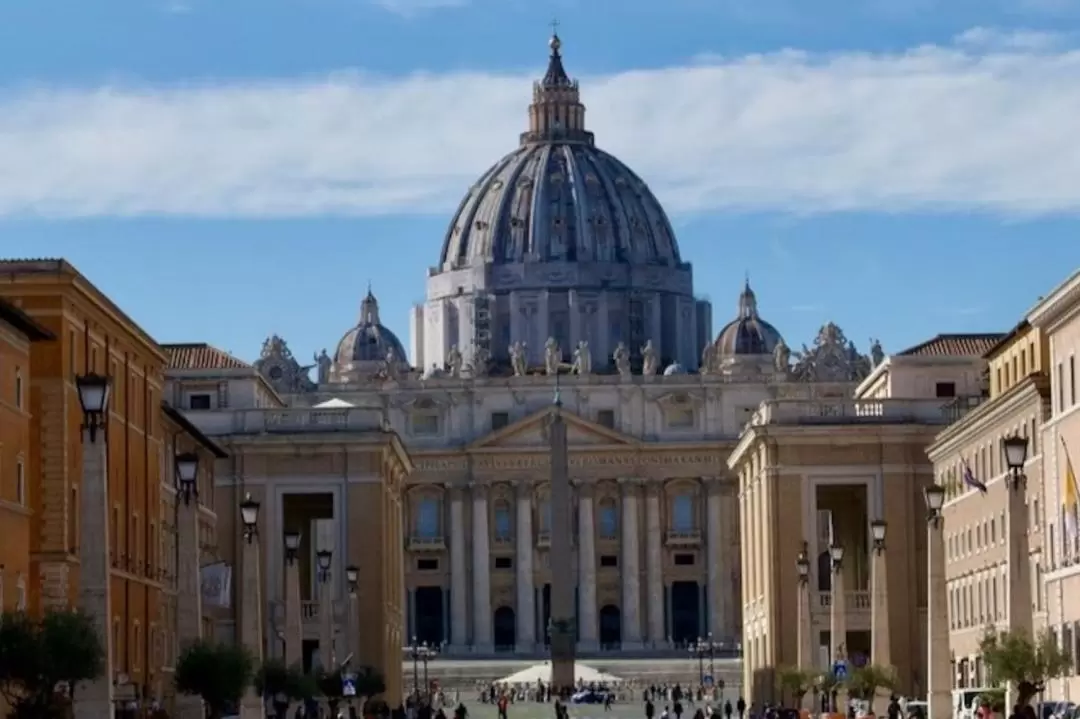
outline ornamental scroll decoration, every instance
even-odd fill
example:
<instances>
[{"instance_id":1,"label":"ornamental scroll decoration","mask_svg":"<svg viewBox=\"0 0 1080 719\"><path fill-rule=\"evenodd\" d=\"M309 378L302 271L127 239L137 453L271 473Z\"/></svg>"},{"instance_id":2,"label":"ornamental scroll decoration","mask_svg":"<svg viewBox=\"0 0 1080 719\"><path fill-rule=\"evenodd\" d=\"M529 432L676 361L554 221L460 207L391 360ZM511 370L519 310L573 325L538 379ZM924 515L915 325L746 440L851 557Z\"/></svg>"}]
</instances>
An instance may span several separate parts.
<instances>
[{"instance_id":1,"label":"ornamental scroll decoration","mask_svg":"<svg viewBox=\"0 0 1080 719\"><path fill-rule=\"evenodd\" d=\"M796 380L806 382L858 382L870 374L872 363L870 358L858 352L853 342L847 339L842 330L834 322L829 322L821 328L811 348L804 345L801 352L796 353L791 375Z\"/></svg>"},{"instance_id":2,"label":"ornamental scroll decoration","mask_svg":"<svg viewBox=\"0 0 1080 719\"><path fill-rule=\"evenodd\" d=\"M315 365L301 365L296 359L283 338L276 334L270 336L264 341L259 359L255 361L254 366L277 392L287 394L310 392L316 389L316 384L310 380L309 372Z\"/></svg>"}]
</instances>

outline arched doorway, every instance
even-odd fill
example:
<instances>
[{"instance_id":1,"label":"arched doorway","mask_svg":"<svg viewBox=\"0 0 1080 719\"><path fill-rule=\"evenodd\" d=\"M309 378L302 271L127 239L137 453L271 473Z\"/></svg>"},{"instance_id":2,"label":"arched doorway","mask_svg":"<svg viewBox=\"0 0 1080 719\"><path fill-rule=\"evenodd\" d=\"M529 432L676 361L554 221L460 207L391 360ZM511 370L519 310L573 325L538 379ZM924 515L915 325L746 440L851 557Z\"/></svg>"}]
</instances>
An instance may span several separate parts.
<instances>
[{"instance_id":1,"label":"arched doorway","mask_svg":"<svg viewBox=\"0 0 1080 719\"><path fill-rule=\"evenodd\" d=\"M434 586L422 586L416 588L414 596L414 608L415 626L414 631L417 641L426 643L430 646L439 646L446 638L444 631L444 614L443 607L444 593L442 587Z\"/></svg>"},{"instance_id":2,"label":"arched doorway","mask_svg":"<svg viewBox=\"0 0 1080 719\"><path fill-rule=\"evenodd\" d=\"M602 649L618 649L621 643L621 612L619 607L609 604L604 606L600 609L599 616L599 639Z\"/></svg>"},{"instance_id":3,"label":"arched doorway","mask_svg":"<svg viewBox=\"0 0 1080 719\"><path fill-rule=\"evenodd\" d=\"M698 583L690 581L677 581L672 584L671 591L671 610L672 638L674 642L679 643L693 642L701 636L700 617L700 592Z\"/></svg>"},{"instance_id":4,"label":"arched doorway","mask_svg":"<svg viewBox=\"0 0 1080 719\"><path fill-rule=\"evenodd\" d=\"M506 606L502 606L495 610L493 619L494 631L494 643L496 651L502 651L513 650L516 642L516 617L514 609Z\"/></svg>"}]
</instances>

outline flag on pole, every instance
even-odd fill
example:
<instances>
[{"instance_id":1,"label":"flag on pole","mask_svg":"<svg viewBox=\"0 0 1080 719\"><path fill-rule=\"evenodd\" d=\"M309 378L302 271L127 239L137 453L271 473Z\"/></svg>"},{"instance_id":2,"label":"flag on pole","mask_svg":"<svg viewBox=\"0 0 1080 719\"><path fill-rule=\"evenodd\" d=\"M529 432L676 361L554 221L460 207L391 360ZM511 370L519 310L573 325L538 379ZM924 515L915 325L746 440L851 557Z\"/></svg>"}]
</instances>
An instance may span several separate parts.
<instances>
[{"instance_id":1,"label":"flag on pole","mask_svg":"<svg viewBox=\"0 0 1080 719\"><path fill-rule=\"evenodd\" d=\"M1077 480L1065 439L1061 437L1065 460L1065 469L1063 479L1063 507L1065 518L1065 527L1067 536L1074 542L1077 535L1078 511L1080 507L1080 492L1077 485Z\"/></svg>"},{"instance_id":2,"label":"flag on pole","mask_svg":"<svg viewBox=\"0 0 1080 719\"><path fill-rule=\"evenodd\" d=\"M978 480L974 475L966 459L961 458L962 466L962 478L965 484L969 487L977 490L984 494L988 491L986 484Z\"/></svg>"}]
</instances>

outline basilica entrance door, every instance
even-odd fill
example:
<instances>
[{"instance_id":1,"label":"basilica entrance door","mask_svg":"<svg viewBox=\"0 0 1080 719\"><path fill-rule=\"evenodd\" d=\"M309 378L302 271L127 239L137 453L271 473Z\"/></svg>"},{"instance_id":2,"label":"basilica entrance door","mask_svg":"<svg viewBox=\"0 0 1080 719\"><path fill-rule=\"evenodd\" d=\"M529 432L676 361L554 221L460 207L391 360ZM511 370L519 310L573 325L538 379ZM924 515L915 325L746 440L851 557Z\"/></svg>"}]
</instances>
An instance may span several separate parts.
<instances>
[{"instance_id":1,"label":"basilica entrance door","mask_svg":"<svg viewBox=\"0 0 1080 719\"><path fill-rule=\"evenodd\" d=\"M700 618L700 590L697 582L687 581L673 582L671 589L671 620L672 638L675 643L695 642L701 635Z\"/></svg>"}]
</instances>

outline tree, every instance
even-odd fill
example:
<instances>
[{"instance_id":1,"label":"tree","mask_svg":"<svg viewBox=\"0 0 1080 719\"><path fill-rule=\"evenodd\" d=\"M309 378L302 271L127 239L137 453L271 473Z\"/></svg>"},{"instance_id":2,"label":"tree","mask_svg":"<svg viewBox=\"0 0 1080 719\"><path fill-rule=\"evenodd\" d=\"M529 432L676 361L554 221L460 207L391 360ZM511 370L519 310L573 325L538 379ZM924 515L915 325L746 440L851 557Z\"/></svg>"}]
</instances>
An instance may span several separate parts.
<instances>
[{"instance_id":1,"label":"tree","mask_svg":"<svg viewBox=\"0 0 1080 719\"><path fill-rule=\"evenodd\" d=\"M1071 663L1068 656L1063 652L1049 632L1043 632L1034 638L1020 631L998 631L989 627L980 643L981 654L989 672L990 683L995 686L1011 683L1017 687L1017 703L1022 707L1028 706L1034 697L1044 691L1049 680L1064 675Z\"/></svg>"},{"instance_id":2,"label":"tree","mask_svg":"<svg viewBox=\"0 0 1080 719\"><path fill-rule=\"evenodd\" d=\"M280 659L272 659L265 662L257 671L254 680L254 686L260 695L271 699L278 719L285 719L290 702L310 699L315 695L316 689L313 679L296 666L289 667Z\"/></svg>"},{"instance_id":3,"label":"tree","mask_svg":"<svg viewBox=\"0 0 1080 719\"><path fill-rule=\"evenodd\" d=\"M880 689L893 690L895 686L895 676L891 667L887 667L869 664L864 666L855 668L851 671L843 683L848 692L849 696L866 701L873 701Z\"/></svg>"},{"instance_id":4,"label":"tree","mask_svg":"<svg viewBox=\"0 0 1080 719\"><path fill-rule=\"evenodd\" d=\"M384 677L369 666L359 667L356 673L355 685L357 696L362 699L369 699L385 692L386 688Z\"/></svg>"},{"instance_id":5,"label":"tree","mask_svg":"<svg viewBox=\"0 0 1080 719\"><path fill-rule=\"evenodd\" d=\"M780 667L777 678L779 685L783 694L790 694L793 704L797 706L801 704L805 696L814 686L818 680L817 673L807 671L797 667Z\"/></svg>"},{"instance_id":6,"label":"tree","mask_svg":"<svg viewBox=\"0 0 1080 719\"><path fill-rule=\"evenodd\" d=\"M175 671L175 686L181 693L200 696L207 706L211 719L220 719L227 711L238 704L243 694L252 683L254 672L254 661L249 651L243 646L200 639L185 647L178 659Z\"/></svg>"},{"instance_id":7,"label":"tree","mask_svg":"<svg viewBox=\"0 0 1080 719\"><path fill-rule=\"evenodd\" d=\"M23 613L4 613L0 619L0 691L11 710L10 717L44 719L64 716L79 683L99 679L105 668L104 647L91 618L82 612L67 610L49 610L40 620ZM64 685L68 686L68 698L58 693L57 688Z\"/></svg>"}]
</instances>

